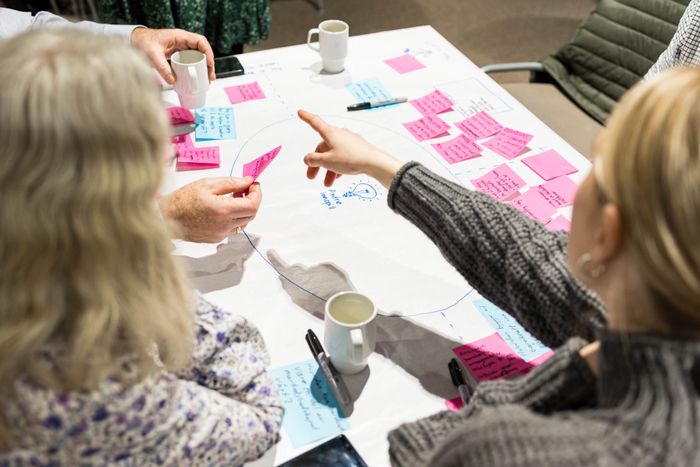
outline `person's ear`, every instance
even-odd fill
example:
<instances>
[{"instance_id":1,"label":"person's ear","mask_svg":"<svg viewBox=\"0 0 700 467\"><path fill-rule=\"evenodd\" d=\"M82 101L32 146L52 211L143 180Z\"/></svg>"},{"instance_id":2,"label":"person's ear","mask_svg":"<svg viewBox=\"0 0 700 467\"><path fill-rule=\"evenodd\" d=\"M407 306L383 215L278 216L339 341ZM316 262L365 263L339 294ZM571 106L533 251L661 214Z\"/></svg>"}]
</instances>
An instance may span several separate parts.
<instances>
[{"instance_id":1,"label":"person's ear","mask_svg":"<svg viewBox=\"0 0 700 467\"><path fill-rule=\"evenodd\" d=\"M621 214L617 206L611 203L607 203L601 208L600 217L600 225L595 234L592 256L594 263L604 265L611 262L622 250L623 242L623 230Z\"/></svg>"}]
</instances>

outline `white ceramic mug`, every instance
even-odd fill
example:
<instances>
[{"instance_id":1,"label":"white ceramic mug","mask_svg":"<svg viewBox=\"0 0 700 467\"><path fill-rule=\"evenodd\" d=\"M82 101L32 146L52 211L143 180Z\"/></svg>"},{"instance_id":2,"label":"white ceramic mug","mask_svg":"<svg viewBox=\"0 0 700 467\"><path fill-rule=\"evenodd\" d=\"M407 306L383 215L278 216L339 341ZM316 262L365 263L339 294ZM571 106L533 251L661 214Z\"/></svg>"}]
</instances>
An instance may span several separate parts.
<instances>
[{"instance_id":1,"label":"white ceramic mug","mask_svg":"<svg viewBox=\"0 0 700 467\"><path fill-rule=\"evenodd\" d=\"M354 374L363 370L367 364L368 357L374 350L376 342L376 309L372 301L367 297L360 293L348 291L336 294L327 300L325 307L324 328L324 346L334 366L343 374Z\"/></svg>"},{"instance_id":2,"label":"white ceramic mug","mask_svg":"<svg viewBox=\"0 0 700 467\"><path fill-rule=\"evenodd\" d=\"M205 55L201 52L194 50L186 50L174 53L171 57L171 66L176 78L174 88L178 96L181 106L187 108L195 108L204 107L206 100L206 94L209 87L208 71Z\"/></svg>"},{"instance_id":3,"label":"white ceramic mug","mask_svg":"<svg viewBox=\"0 0 700 467\"><path fill-rule=\"evenodd\" d=\"M320 23L318 28L314 28L308 31L307 40L307 45L313 50L319 52L322 58L323 69L330 73L338 73L343 71L348 51L349 25L341 20L327 20ZM313 35L319 35L319 45L315 46L311 44Z\"/></svg>"}]
</instances>

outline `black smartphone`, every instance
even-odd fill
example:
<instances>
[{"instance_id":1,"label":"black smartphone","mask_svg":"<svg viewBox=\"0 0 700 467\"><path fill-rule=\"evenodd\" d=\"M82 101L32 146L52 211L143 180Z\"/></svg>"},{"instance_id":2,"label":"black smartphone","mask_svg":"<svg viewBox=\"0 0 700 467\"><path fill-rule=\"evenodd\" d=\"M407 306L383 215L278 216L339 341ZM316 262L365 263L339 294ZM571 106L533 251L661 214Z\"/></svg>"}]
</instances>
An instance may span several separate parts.
<instances>
[{"instance_id":1,"label":"black smartphone","mask_svg":"<svg viewBox=\"0 0 700 467\"><path fill-rule=\"evenodd\" d=\"M224 78L234 76L243 75L245 71L242 65L236 56L232 56L218 57L214 59L215 64L215 68L216 78Z\"/></svg>"},{"instance_id":2,"label":"black smartphone","mask_svg":"<svg viewBox=\"0 0 700 467\"><path fill-rule=\"evenodd\" d=\"M342 434L334 438L321 444L310 450L278 466L279 467L326 467L330 466L337 467L367 467L366 463L361 457L347 438Z\"/></svg>"}]
</instances>

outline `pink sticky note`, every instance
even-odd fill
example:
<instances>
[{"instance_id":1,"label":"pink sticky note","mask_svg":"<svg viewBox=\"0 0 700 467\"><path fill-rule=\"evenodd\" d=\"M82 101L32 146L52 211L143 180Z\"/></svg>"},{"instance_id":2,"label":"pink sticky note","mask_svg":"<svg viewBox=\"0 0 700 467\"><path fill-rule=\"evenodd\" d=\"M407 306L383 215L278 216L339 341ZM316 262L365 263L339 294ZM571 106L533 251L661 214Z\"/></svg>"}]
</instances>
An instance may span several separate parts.
<instances>
[{"instance_id":1,"label":"pink sticky note","mask_svg":"<svg viewBox=\"0 0 700 467\"><path fill-rule=\"evenodd\" d=\"M187 109L182 107L175 106L167 109L169 114L171 124L175 125L187 123L195 123L195 117L191 111Z\"/></svg>"},{"instance_id":2,"label":"pink sticky note","mask_svg":"<svg viewBox=\"0 0 700 467\"><path fill-rule=\"evenodd\" d=\"M469 139L474 140L482 139L498 133L503 130L503 126L495 120L487 113L484 110L464 120L455 124Z\"/></svg>"},{"instance_id":3,"label":"pink sticky note","mask_svg":"<svg viewBox=\"0 0 700 467\"><path fill-rule=\"evenodd\" d=\"M178 154L177 164L176 167L178 171L201 170L214 168L218 168L220 165L220 154L218 146L213 146L211 147L205 147L188 149Z\"/></svg>"},{"instance_id":4,"label":"pink sticky note","mask_svg":"<svg viewBox=\"0 0 700 467\"><path fill-rule=\"evenodd\" d=\"M447 96L437 89L431 93L420 98L409 101L421 114L425 116L442 113L451 109L454 102Z\"/></svg>"},{"instance_id":5,"label":"pink sticky note","mask_svg":"<svg viewBox=\"0 0 700 467\"><path fill-rule=\"evenodd\" d=\"M545 225L546 228L551 231L566 231L566 232L570 231L571 224L569 220L564 217L565 216L560 215Z\"/></svg>"},{"instance_id":6,"label":"pink sticky note","mask_svg":"<svg viewBox=\"0 0 700 467\"><path fill-rule=\"evenodd\" d=\"M522 153L528 143L534 136L508 128L504 128L494 137L482 145L494 151L500 155L510 160Z\"/></svg>"},{"instance_id":7,"label":"pink sticky note","mask_svg":"<svg viewBox=\"0 0 700 467\"><path fill-rule=\"evenodd\" d=\"M497 332L487 337L480 340L452 349L456 355L474 375L480 381L497 379L520 373L526 373L534 366L519 358Z\"/></svg>"},{"instance_id":8,"label":"pink sticky note","mask_svg":"<svg viewBox=\"0 0 700 467\"><path fill-rule=\"evenodd\" d=\"M194 145L191 138L190 134L183 135L171 136L171 142L174 144L176 152L179 155L186 151L194 149Z\"/></svg>"},{"instance_id":9,"label":"pink sticky note","mask_svg":"<svg viewBox=\"0 0 700 467\"><path fill-rule=\"evenodd\" d=\"M433 138L448 135L449 125L447 124L436 115L429 115L417 120L409 122L403 124L406 128L418 141L422 141Z\"/></svg>"},{"instance_id":10,"label":"pink sticky note","mask_svg":"<svg viewBox=\"0 0 700 467\"><path fill-rule=\"evenodd\" d=\"M456 398L444 401L445 405L449 411L458 412L464 407L463 399L462 401L461 397L456 397Z\"/></svg>"},{"instance_id":11,"label":"pink sticky note","mask_svg":"<svg viewBox=\"0 0 700 467\"><path fill-rule=\"evenodd\" d=\"M441 143L432 144L433 147L448 163L453 164L479 156L481 152L481 148L462 134L455 138Z\"/></svg>"},{"instance_id":12,"label":"pink sticky note","mask_svg":"<svg viewBox=\"0 0 700 467\"><path fill-rule=\"evenodd\" d=\"M278 155L281 150L282 146L278 146L272 150L260 156L252 161L243 165L243 176L251 176L255 181L267 167L274 159Z\"/></svg>"},{"instance_id":13,"label":"pink sticky note","mask_svg":"<svg viewBox=\"0 0 700 467\"><path fill-rule=\"evenodd\" d=\"M501 165L481 177L470 181L476 189L493 197L498 200L504 200L517 193L519 189L526 185L526 182L520 177L506 164Z\"/></svg>"},{"instance_id":14,"label":"pink sticky note","mask_svg":"<svg viewBox=\"0 0 700 467\"><path fill-rule=\"evenodd\" d=\"M543 196L538 187L534 187L529 190L512 201L512 206L524 213L534 220L543 221L547 220L555 213L557 208L548 202L548 200Z\"/></svg>"},{"instance_id":15,"label":"pink sticky note","mask_svg":"<svg viewBox=\"0 0 700 467\"><path fill-rule=\"evenodd\" d=\"M265 99L265 95L257 81L249 84L239 85L224 88L225 91L229 99L232 104L238 104L247 101L252 100Z\"/></svg>"},{"instance_id":16,"label":"pink sticky note","mask_svg":"<svg viewBox=\"0 0 700 467\"><path fill-rule=\"evenodd\" d=\"M425 68L425 65L418 61L416 58L409 54L404 55L387 60L384 62L391 67L396 71L401 74L411 72L420 69Z\"/></svg>"},{"instance_id":17,"label":"pink sticky note","mask_svg":"<svg viewBox=\"0 0 700 467\"><path fill-rule=\"evenodd\" d=\"M523 158L522 162L529 167L542 178L545 180L550 180L560 176L574 173L578 170L555 150L549 150L530 157Z\"/></svg>"},{"instance_id":18,"label":"pink sticky note","mask_svg":"<svg viewBox=\"0 0 700 467\"><path fill-rule=\"evenodd\" d=\"M572 204L578 187L569 177L563 176L547 182L537 187L543 198L547 200L550 204L556 208L567 206Z\"/></svg>"}]
</instances>

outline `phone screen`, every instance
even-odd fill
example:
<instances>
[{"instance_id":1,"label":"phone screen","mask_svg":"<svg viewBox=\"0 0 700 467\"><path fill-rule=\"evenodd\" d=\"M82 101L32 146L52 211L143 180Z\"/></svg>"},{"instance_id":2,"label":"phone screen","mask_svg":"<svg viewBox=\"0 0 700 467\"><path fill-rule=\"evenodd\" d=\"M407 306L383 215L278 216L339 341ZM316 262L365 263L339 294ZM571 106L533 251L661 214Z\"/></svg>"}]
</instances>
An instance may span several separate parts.
<instances>
[{"instance_id":1,"label":"phone screen","mask_svg":"<svg viewBox=\"0 0 700 467\"><path fill-rule=\"evenodd\" d=\"M244 69L237 57L233 56L223 57L215 58L215 70L217 78L223 78L227 77L240 75L244 74Z\"/></svg>"},{"instance_id":2,"label":"phone screen","mask_svg":"<svg viewBox=\"0 0 700 467\"><path fill-rule=\"evenodd\" d=\"M325 467L329 466L346 467L367 467L367 465L349 441L344 435L340 435L278 466L279 467Z\"/></svg>"}]
</instances>

